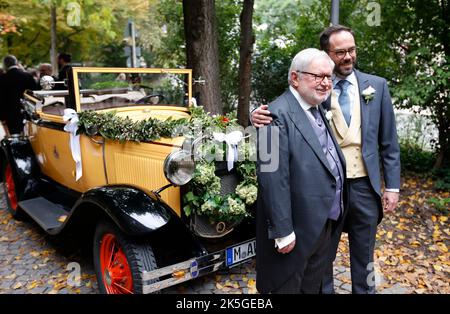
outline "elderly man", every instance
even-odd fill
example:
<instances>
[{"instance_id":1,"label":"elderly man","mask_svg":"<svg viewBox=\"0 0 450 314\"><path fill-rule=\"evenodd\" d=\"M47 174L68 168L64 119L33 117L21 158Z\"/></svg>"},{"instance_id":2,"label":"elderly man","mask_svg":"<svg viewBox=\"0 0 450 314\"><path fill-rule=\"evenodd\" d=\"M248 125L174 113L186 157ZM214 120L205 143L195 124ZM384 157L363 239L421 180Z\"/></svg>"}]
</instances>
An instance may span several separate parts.
<instances>
[{"instance_id":1,"label":"elderly man","mask_svg":"<svg viewBox=\"0 0 450 314\"><path fill-rule=\"evenodd\" d=\"M373 279L374 267L373 260L377 224L381 222L383 215L383 209L387 212L395 210L398 202L400 185L400 153L396 129L395 117L386 79L355 70L356 58L356 45L353 31L349 28L341 25L334 25L324 30L320 36L320 44L335 63L332 95L322 106L331 112L331 126L347 161L347 174L349 189L349 210L345 224L349 237L352 286L352 292L360 294L375 293L375 283ZM259 126L271 122L270 113L264 105L252 113L252 124ZM332 270L331 265L324 280L323 293L334 293ZM334 260L339 240L338 236L334 240L330 255ZM384 193L381 192L380 160L383 168L385 187Z\"/></svg>"},{"instance_id":2,"label":"elderly man","mask_svg":"<svg viewBox=\"0 0 450 314\"><path fill-rule=\"evenodd\" d=\"M331 239L344 217L344 200L345 164L343 156L328 124L324 114L319 105L328 98L332 86L331 79L334 63L325 52L312 48L301 51L294 57L288 75L289 88L269 106L273 119L269 125L258 130L258 176L259 188L257 206L257 289L262 293L319 293L324 272L330 262L329 255Z\"/></svg>"},{"instance_id":3,"label":"elderly man","mask_svg":"<svg viewBox=\"0 0 450 314\"><path fill-rule=\"evenodd\" d=\"M38 70L40 75L39 77L41 78L45 76L51 76L56 80L55 76L54 78L53 75L53 69L51 64L47 63L41 63L39 66ZM38 86L39 84L39 89L43 89L42 88L39 81Z\"/></svg>"},{"instance_id":4,"label":"elderly man","mask_svg":"<svg viewBox=\"0 0 450 314\"><path fill-rule=\"evenodd\" d=\"M19 67L16 57L12 55L9 55L4 58L3 63L4 69L6 73L0 77L0 118L5 127L5 130L10 134L20 134L23 130L23 118L21 112L21 105L20 100L23 96L24 91L28 89L32 90L36 89L36 83L32 75L26 72Z\"/></svg>"},{"instance_id":5,"label":"elderly man","mask_svg":"<svg viewBox=\"0 0 450 314\"><path fill-rule=\"evenodd\" d=\"M47 63L41 63L38 68L40 75L40 77L47 76L52 76L53 74L53 69L51 64Z\"/></svg>"}]
</instances>

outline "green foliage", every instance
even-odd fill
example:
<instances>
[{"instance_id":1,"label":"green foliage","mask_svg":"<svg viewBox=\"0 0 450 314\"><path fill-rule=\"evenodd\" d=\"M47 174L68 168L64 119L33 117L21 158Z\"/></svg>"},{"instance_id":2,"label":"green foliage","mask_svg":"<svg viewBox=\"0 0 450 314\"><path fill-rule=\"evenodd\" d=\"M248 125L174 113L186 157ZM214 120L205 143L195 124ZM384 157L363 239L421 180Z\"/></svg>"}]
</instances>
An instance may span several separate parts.
<instances>
[{"instance_id":1,"label":"green foliage","mask_svg":"<svg viewBox=\"0 0 450 314\"><path fill-rule=\"evenodd\" d=\"M219 68L221 80L220 81L221 97L224 108L224 112L232 111L237 106L238 86L239 58L240 34L240 26L239 17L242 10L242 1L231 0L233 1L216 1L216 15L219 51Z\"/></svg>"},{"instance_id":2,"label":"green foliage","mask_svg":"<svg viewBox=\"0 0 450 314\"><path fill-rule=\"evenodd\" d=\"M433 176L436 181L435 182L435 188L438 190L446 191L450 191L450 167L445 167L447 168L442 168L434 170L433 172Z\"/></svg>"},{"instance_id":3,"label":"green foliage","mask_svg":"<svg viewBox=\"0 0 450 314\"><path fill-rule=\"evenodd\" d=\"M396 107L403 108L416 107L429 110L433 121L439 129L439 141L435 147L443 164L447 163L450 155L450 37L449 0L378 0L381 10L380 26L372 26L367 23L369 13L368 4L375 2L370 0L355 1L341 1L340 22L353 28L358 48L358 69L387 78ZM123 31L129 17L133 18L140 33L140 41L147 64L153 67L182 67L186 62L182 2L170 0L117 0L112 2L107 0L82 0L81 25L72 27L67 25L67 5L71 0L0 0L0 7L6 15L15 17L13 22L18 32L10 32L0 37L0 54L15 53L24 64L31 65L49 61L50 26L49 3L55 3L57 7L58 50L72 53L74 61L90 65L123 66L126 60L122 50ZM293 56L303 48L319 46L319 34L329 24L330 0L266 0L255 1L254 26L256 41L253 59L252 102L267 103L282 93L287 88L287 71ZM221 87L223 103L226 112L231 111L237 102L240 27L239 16L242 9L242 1L232 0L228 1L216 1Z\"/></svg>"},{"instance_id":4,"label":"green foliage","mask_svg":"<svg viewBox=\"0 0 450 314\"><path fill-rule=\"evenodd\" d=\"M432 205L440 212L444 215L448 215L449 214L450 202L450 198L442 198L432 197L428 199L428 203Z\"/></svg>"},{"instance_id":5,"label":"green foliage","mask_svg":"<svg viewBox=\"0 0 450 314\"><path fill-rule=\"evenodd\" d=\"M433 166L435 159L435 154L432 152L424 150L417 142L406 139L402 139L404 140L400 140L400 151L402 172L408 171L416 173L429 173Z\"/></svg>"},{"instance_id":6,"label":"green foliage","mask_svg":"<svg viewBox=\"0 0 450 314\"><path fill-rule=\"evenodd\" d=\"M385 0L380 3L385 9L383 15L387 21L383 24L383 30L386 42L390 43L392 48L386 49L386 54L396 55L399 60L398 65L392 68L392 73L389 77L393 84L392 93L397 100L396 105L405 108L417 107L430 110L432 120L436 123L439 133L439 141L436 147L439 154L440 166L449 165L450 141L450 83L450 36L448 31L450 24L448 17L449 3L445 1L434 0L425 2L417 0L402 1L398 0L389 1ZM398 23L388 23L389 20L397 19Z\"/></svg>"},{"instance_id":7,"label":"green foliage","mask_svg":"<svg viewBox=\"0 0 450 314\"><path fill-rule=\"evenodd\" d=\"M123 38L123 32L129 17L133 17L138 27L149 17L154 0L118 0L114 1L102 0L85 0L81 1L61 0L25 0L21 1L9 0L1 0L0 5L5 12L16 17L17 32L0 37L0 54L4 55L8 53L15 54L21 62L28 66L50 61L50 5L55 3L57 16L57 50L71 53L74 62L98 66L102 65L117 66L123 61L123 55L112 55L118 52L117 49L110 49L109 44L119 49ZM67 5L72 2L80 3L81 10L79 26L70 26L67 22L69 12Z\"/></svg>"},{"instance_id":8,"label":"green foliage","mask_svg":"<svg viewBox=\"0 0 450 314\"><path fill-rule=\"evenodd\" d=\"M221 183L220 179L215 173L215 160L209 161L203 160L196 163L196 167L193 180L189 185L190 192L186 193L183 199L185 205L184 212L188 216L194 213L208 216L212 222L224 221L229 222L236 222L249 215L247 207L253 205L256 200L257 194L257 186L256 181L249 180L242 171L244 167L238 167L237 170L240 180L234 192L229 193L225 195L221 195ZM244 161L240 164L254 164L254 162L248 161ZM256 168L254 168L253 176L256 176Z\"/></svg>"},{"instance_id":9,"label":"green foliage","mask_svg":"<svg viewBox=\"0 0 450 314\"><path fill-rule=\"evenodd\" d=\"M156 14L155 17L158 22L158 31L161 31L159 38L155 40L155 33L150 32L143 35L147 44L147 48L150 52L151 56L148 64L154 67L174 68L178 68L186 64L185 43L185 39L183 21L182 1L164 0L160 0L155 9Z\"/></svg>"},{"instance_id":10,"label":"green foliage","mask_svg":"<svg viewBox=\"0 0 450 314\"><path fill-rule=\"evenodd\" d=\"M278 96L281 95L288 86L287 77L290 64L296 53L305 48L319 46L318 35L328 23L328 11L326 9L326 3L318 1L307 1L303 2L295 0L289 0L279 1L271 0L259 4L255 10L257 45L253 63L253 78L252 82L254 95L255 100L259 103L266 103L273 100Z\"/></svg>"},{"instance_id":11,"label":"green foliage","mask_svg":"<svg viewBox=\"0 0 450 314\"><path fill-rule=\"evenodd\" d=\"M240 140L237 148L239 158L235 165L240 182L234 191L221 196L221 180L216 174L216 161L226 161L226 145L213 139L212 132L229 132L234 129L241 129L233 112L224 116L220 115L211 115L205 112L202 107L192 107L191 111L190 132L186 133L196 139L200 133L207 139L195 147L196 168L193 179L189 185L189 192L183 198L185 214L188 216L193 213L208 216L211 221L216 222L220 221L235 222L249 215L248 209L256 200L257 192L256 165L254 161L255 141Z\"/></svg>"},{"instance_id":12,"label":"green foliage","mask_svg":"<svg viewBox=\"0 0 450 314\"><path fill-rule=\"evenodd\" d=\"M207 133L207 139L196 152L200 151L199 159L196 163L194 178L189 185L189 192L183 197L185 215L189 216L194 213L208 216L211 221L219 221L236 222L249 215L248 207L254 204L257 194L256 165L250 158L253 154L254 149L250 148L251 143L248 143L244 140L239 143L238 148L239 154L243 154L236 164L236 170L239 175L240 182L235 191L221 196L221 184L220 179L215 173L215 158L205 158L211 156L219 156L222 161L225 153L224 144L213 140L211 134ZM91 111L79 112L78 134L86 134L90 136L99 135L107 139L123 142L128 141L140 142L157 140L162 137L170 138L182 135L188 137L196 138L207 132L220 131L224 132L228 128L239 128L236 117L231 113L226 116L212 116L205 112L202 107L192 107L191 112L191 117L189 121L185 119L171 120L170 118L164 121L151 118L134 122L128 117L120 117L113 111L102 113ZM109 82L102 82L98 84L111 83Z\"/></svg>"},{"instance_id":13,"label":"green foliage","mask_svg":"<svg viewBox=\"0 0 450 314\"><path fill-rule=\"evenodd\" d=\"M172 120L170 118L164 121L152 118L138 121L133 121L128 117L124 118L116 115L116 111L112 111L105 113L101 113L93 111L85 111L79 113L79 125L78 134L86 134L91 136L98 135L110 140L127 141L134 141L138 142L145 141L153 141L165 137L169 138L178 136L182 134L182 128L189 122L185 119Z\"/></svg>"},{"instance_id":14,"label":"green foliage","mask_svg":"<svg viewBox=\"0 0 450 314\"><path fill-rule=\"evenodd\" d=\"M113 88L128 87L128 82L120 81L107 81L103 82L98 82L93 84L88 88L97 89L104 89Z\"/></svg>"},{"instance_id":15,"label":"green foliage","mask_svg":"<svg viewBox=\"0 0 450 314\"><path fill-rule=\"evenodd\" d=\"M401 108L413 108L428 109L431 113L431 118L439 130L439 143L435 147L439 153L443 164L448 163L450 154L450 71L449 67L450 59L449 6L448 1L435 0L426 2L418 0L379 0L381 21L379 25L369 25L368 20L370 11L368 7L370 0L340 2L340 23L349 26L354 30L358 51L357 69L388 78L395 105ZM253 88L255 100L260 103L266 103L282 93L287 86L287 73L290 61L298 50L309 47L318 47L320 32L329 24L330 1L323 0L311 1L301 1L287 0L281 1L269 0L258 4L255 13L257 33L257 49L254 59Z\"/></svg>"},{"instance_id":16,"label":"green foliage","mask_svg":"<svg viewBox=\"0 0 450 314\"><path fill-rule=\"evenodd\" d=\"M125 46L122 42L118 43L114 42L110 42L112 43L101 45L99 56L97 60L98 66L113 67L126 67L126 58L124 50Z\"/></svg>"}]
</instances>

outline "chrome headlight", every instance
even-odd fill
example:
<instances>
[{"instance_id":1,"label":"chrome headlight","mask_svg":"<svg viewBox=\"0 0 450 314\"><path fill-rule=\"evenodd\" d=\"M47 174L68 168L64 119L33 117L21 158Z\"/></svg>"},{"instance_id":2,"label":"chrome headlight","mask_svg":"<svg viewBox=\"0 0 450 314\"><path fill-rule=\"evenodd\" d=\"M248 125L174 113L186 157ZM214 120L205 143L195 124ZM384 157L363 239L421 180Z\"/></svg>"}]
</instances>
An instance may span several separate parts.
<instances>
[{"instance_id":1,"label":"chrome headlight","mask_svg":"<svg viewBox=\"0 0 450 314\"><path fill-rule=\"evenodd\" d=\"M193 178L195 167L195 163L191 153L185 150L180 150L172 153L165 159L163 169L166 177L169 182L177 186L181 186L186 184Z\"/></svg>"}]
</instances>

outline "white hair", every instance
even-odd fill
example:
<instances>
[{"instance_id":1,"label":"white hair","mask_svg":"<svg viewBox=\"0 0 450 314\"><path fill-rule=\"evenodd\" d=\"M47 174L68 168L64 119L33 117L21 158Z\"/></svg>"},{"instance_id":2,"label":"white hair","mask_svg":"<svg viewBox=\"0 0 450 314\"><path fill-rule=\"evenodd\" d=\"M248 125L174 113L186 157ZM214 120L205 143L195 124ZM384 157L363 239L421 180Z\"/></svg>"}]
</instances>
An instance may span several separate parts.
<instances>
[{"instance_id":1,"label":"white hair","mask_svg":"<svg viewBox=\"0 0 450 314\"><path fill-rule=\"evenodd\" d=\"M291 73L297 71L299 72L306 71L313 60L320 58L326 59L329 63L332 70L335 68L335 64L325 51L319 50L315 48L309 48L302 50L296 54L292 61L288 74L288 80L289 86L291 83Z\"/></svg>"}]
</instances>

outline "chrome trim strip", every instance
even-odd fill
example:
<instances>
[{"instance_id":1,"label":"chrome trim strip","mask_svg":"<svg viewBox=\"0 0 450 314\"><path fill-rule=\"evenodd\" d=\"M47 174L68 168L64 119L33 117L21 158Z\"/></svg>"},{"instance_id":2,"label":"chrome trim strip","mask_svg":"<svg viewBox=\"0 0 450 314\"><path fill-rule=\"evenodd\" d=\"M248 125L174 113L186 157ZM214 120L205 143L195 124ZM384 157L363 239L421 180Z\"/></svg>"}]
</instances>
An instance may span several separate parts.
<instances>
[{"instance_id":1,"label":"chrome trim strip","mask_svg":"<svg viewBox=\"0 0 450 314\"><path fill-rule=\"evenodd\" d=\"M217 271L222 267L226 267L226 253L227 247L224 250L194 258L175 264L143 273L142 277L143 285L143 293L146 294L154 292L204 275ZM181 277L170 277L160 281L157 281L159 277L170 275L177 271L181 271L184 270L185 274ZM233 246L247 243L256 239L254 238L238 243ZM245 260L235 264L237 265L247 261ZM196 276L192 275L194 268L195 270ZM156 281L151 283L144 283L149 281Z\"/></svg>"},{"instance_id":2,"label":"chrome trim strip","mask_svg":"<svg viewBox=\"0 0 450 314\"><path fill-rule=\"evenodd\" d=\"M148 272L144 272L142 278L143 281L146 281L155 279L165 275L171 274L176 271L185 270L190 268L192 263L196 259L192 259L176 264L165 267Z\"/></svg>"},{"instance_id":3,"label":"chrome trim strip","mask_svg":"<svg viewBox=\"0 0 450 314\"><path fill-rule=\"evenodd\" d=\"M194 278L189 271L186 275L180 278L176 278L174 277L165 279L165 280L152 283L151 284L143 285L143 293L146 294L161 290L180 283L193 279ZM198 270L199 274L196 278L200 276L205 275L218 270L220 266L224 265L224 261L220 261L216 263L205 267Z\"/></svg>"}]
</instances>

